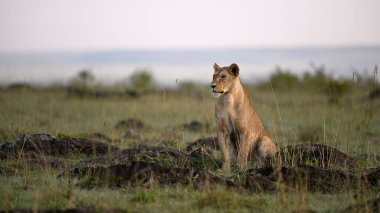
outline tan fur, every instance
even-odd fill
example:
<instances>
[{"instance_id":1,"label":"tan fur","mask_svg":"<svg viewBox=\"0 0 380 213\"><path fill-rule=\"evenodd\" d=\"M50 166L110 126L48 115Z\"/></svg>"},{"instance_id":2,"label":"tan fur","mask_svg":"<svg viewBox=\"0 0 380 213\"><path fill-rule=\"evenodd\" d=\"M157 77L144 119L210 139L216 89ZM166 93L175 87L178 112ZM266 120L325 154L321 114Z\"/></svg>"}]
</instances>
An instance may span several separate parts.
<instances>
[{"instance_id":1,"label":"tan fur","mask_svg":"<svg viewBox=\"0 0 380 213\"><path fill-rule=\"evenodd\" d=\"M260 118L251 105L249 99L247 92L244 89L239 78L239 69L236 64L232 64L228 67L221 67L215 63L214 68L215 72L213 76L213 80L210 87L213 89L213 95L218 98L218 99L215 105L215 116L218 127L218 131L217 135L219 144L224 162L223 165L223 169L229 172L230 168L231 153L230 152L231 148L234 147L237 153L237 159L238 165L242 168L246 168L249 155L254 150L260 159L272 158L278 151L277 147L273 142L264 127Z\"/></svg>"}]
</instances>

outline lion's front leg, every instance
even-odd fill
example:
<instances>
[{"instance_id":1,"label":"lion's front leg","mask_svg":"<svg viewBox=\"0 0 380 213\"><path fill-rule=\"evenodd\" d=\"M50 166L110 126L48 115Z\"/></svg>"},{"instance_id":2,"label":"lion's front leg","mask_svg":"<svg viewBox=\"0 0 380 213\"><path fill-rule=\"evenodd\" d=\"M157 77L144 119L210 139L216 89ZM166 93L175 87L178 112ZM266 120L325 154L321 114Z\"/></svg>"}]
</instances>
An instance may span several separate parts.
<instances>
[{"instance_id":1,"label":"lion's front leg","mask_svg":"<svg viewBox=\"0 0 380 213\"><path fill-rule=\"evenodd\" d=\"M254 142L249 134L241 134L239 138L240 141L239 142L238 152L237 159L238 164L241 169L246 169L247 167L248 162L248 158L252 148Z\"/></svg>"},{"instance_id":2,"label":"lion's front leg","mask_svg":"<svg viewBox=\"0 0 380 213\"><path fill-rule=\"evenodd\" d=\"M230 172L231 154L230 155L231 145L230 138L225 129L221 130L219 130L217 135L218 137L218 141L222 156L223 160L223 170L228 173Z\"/></svg>"}]
</instances>

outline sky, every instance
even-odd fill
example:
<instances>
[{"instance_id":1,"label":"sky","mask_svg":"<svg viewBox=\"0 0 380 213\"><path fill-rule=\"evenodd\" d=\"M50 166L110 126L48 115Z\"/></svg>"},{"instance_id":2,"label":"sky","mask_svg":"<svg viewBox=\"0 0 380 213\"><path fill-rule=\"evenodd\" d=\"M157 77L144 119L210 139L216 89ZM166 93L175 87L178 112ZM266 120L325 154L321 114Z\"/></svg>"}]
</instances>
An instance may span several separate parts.
<instances>
[{"instance_id":1,"label":"sky","mask_svg":"<svg viewBox=\"0 0 380 213\"><path fill-rule=\"evenodd\" d=\"M254 47L278 47L380 45L380 0L199 0L64 0L60 1L44 0L0 0L0 52L35 52L87 50L134 49L172 49Z\"/></svg>"}]
</instances>

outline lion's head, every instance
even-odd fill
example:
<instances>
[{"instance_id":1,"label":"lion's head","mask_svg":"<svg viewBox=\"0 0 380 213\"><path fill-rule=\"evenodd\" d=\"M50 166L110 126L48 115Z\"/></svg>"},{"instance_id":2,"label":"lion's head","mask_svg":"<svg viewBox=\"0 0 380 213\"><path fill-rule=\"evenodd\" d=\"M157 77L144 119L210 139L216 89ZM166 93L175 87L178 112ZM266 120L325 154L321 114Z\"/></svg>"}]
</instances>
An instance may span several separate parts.
<instances>
[{"instance_id":1,"label":"lion's head","mask_svg":"<svg viewBox=\"0 0 380 213\"><path fill-rule=\"evenodd\" d=\"M217 64L215 62L214 67L214 71L212 83L211 82L212 93L214 97L219 97L224 94L229 92L230 91L235 80L238 78L239 74L239 69L238 65L234 63L232 64L228 67L221 67Z\"/></svg>"}]
</instances>

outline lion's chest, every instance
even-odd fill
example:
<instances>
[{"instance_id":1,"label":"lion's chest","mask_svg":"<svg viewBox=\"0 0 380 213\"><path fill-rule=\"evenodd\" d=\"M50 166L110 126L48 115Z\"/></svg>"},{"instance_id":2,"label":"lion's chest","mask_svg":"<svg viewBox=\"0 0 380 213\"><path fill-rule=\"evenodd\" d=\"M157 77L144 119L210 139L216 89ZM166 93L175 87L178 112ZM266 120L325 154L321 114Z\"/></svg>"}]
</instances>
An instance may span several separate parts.
<instances>
[{"instance_id":1,"label":"lion's chest","mask_svg":"<svg viewBox=\"0 0 380 213\"><path fill-rule=\"evenodd\" d=\"M229 134L239 134L241 131L244 124L245 119L244 118L245 116L238 110L239 108L239 103L234 100L234 99L226 97L226 98L219 100L216 105L215 109L215 113L218 126L220 128L228 131Z\"/></svg>"}]
</instances>

